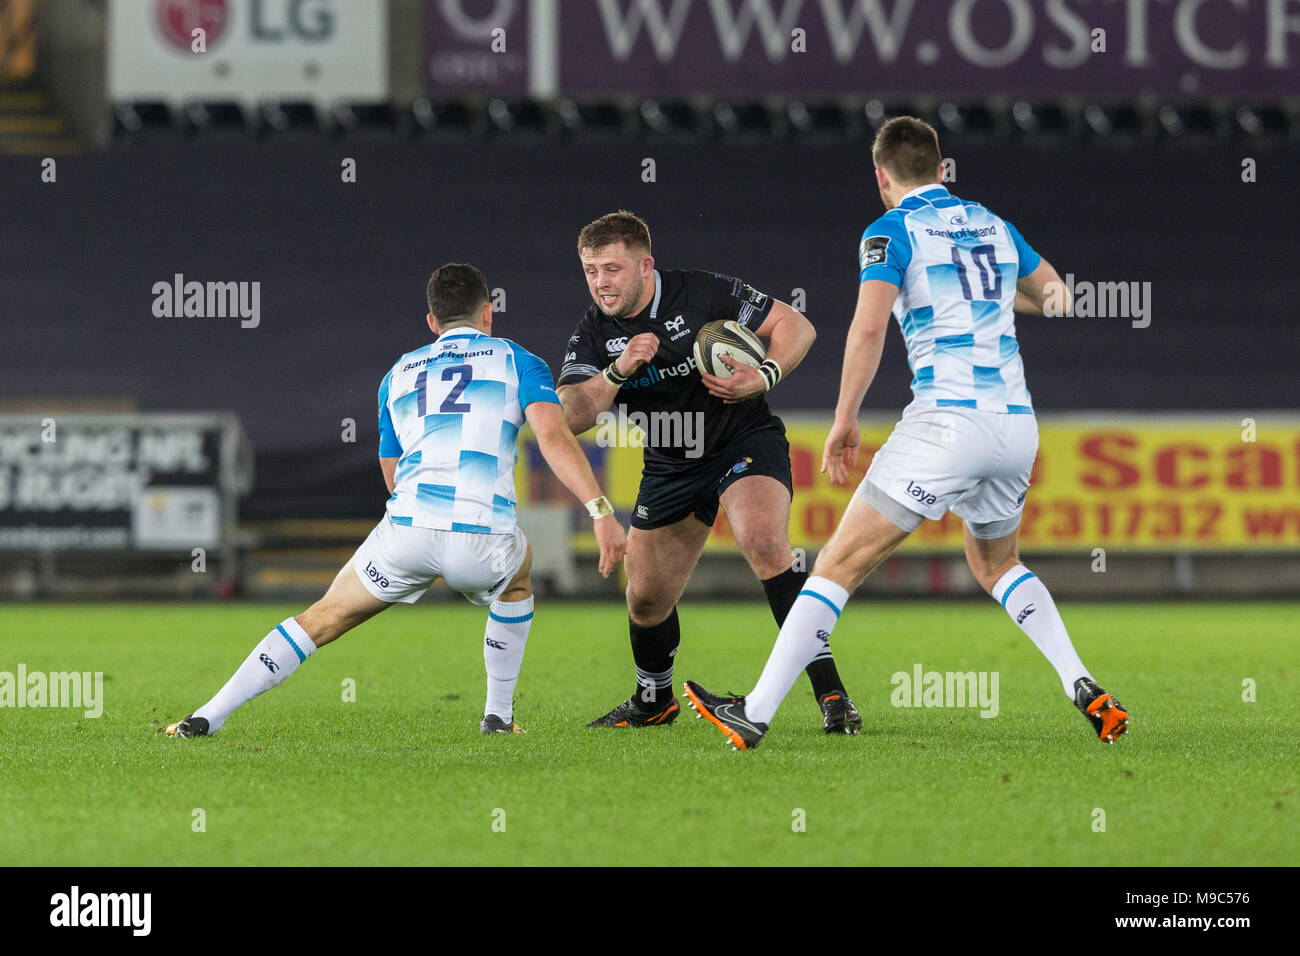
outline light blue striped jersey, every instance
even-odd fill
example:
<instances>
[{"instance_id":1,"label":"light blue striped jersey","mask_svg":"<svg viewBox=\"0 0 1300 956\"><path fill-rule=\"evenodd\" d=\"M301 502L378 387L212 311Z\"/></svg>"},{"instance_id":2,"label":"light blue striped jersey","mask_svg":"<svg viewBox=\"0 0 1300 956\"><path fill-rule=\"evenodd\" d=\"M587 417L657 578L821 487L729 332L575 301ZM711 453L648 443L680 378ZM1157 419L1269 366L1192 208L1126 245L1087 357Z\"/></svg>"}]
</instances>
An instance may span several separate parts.
<instances>
[{"instance_id":1,"label":"light blue striped jersey","mask_svg":"<svg viewBox=\"0 0 1300 956\"><path fill-rule=\"evenodd\" d=\"M514 472L518 431L525 420L524 409L534 401L558 403L550 370L543 361L511 341L468 328L453 328L434 342L402 356L384 378L378 391L380 457L398 457L394 490L386 508L393 523L425 528L480 533L511 533L516 525Z\"/></svg>"},{"instance_id":2,"label":"light blue striped jersey","mask_svg":"<svg viewBox=\"0 0 1300 956\"><path fill-rule=\"evenodd\" d=\"M859 279L887 281L901 288L892 310L904 337L914 378L911 384L915 405L964 407L1006 413L1033 413L1015 333L1013 308L1017 279L1035 270L1041 259L1012 225L978 204L953 197L943 185L932 184L909 191L898 205L865 229L859 248Z\"/></svg>"}]
</instances>

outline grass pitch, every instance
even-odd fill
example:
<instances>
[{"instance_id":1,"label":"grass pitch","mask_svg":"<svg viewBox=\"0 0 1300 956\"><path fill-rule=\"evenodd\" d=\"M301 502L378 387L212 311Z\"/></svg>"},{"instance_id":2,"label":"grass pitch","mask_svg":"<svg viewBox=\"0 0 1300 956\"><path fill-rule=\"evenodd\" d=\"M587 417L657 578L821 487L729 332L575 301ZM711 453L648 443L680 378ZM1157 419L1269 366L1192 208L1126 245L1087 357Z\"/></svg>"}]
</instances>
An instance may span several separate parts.
<instances>
[{"instance_id":1,"label":"grass pitch","mask_svg":"<svg viewBox=\"0 0 1300 956\"><path fill-rule=\"evenodd\" d=\"M0 606L0 672L103 671L106 706L98 720L69 709L0 709L0 865L1004 864L1009 865L1293 865L1300 856L1300 763L1295 744L1300 712L1295 603L1066 605L1062 611L1084 661L1133 713L1130 733L1111 748L1096 742L1040 654L993 603L877 603L852 601L833 636L837 659L866 723L861 737L825 737L805 678L800 678L759 751L738 754L688 708L670 729L591 731L582 726L629 694L633 679L622 607L538 601L515 712L528 735L483 737L477 731L484 689L481 648L485 612L460 603L391 609L317 654L280 687L242 708L212 739L168 740L157 731L208 699L267 631L300 607L271 604ZM747 692L761 669L776 632L765 606L687 603L681 609L684 637L675 680L696 679L712 690ZM923 670L999 672L999 713L986 720L973 708L899 708L891 705L891 674ZM355 703L343 700L346 678L355 680ZM1256 701L1242 700L1247 678L1254 681Z\"/></svg>"}]
</instances>

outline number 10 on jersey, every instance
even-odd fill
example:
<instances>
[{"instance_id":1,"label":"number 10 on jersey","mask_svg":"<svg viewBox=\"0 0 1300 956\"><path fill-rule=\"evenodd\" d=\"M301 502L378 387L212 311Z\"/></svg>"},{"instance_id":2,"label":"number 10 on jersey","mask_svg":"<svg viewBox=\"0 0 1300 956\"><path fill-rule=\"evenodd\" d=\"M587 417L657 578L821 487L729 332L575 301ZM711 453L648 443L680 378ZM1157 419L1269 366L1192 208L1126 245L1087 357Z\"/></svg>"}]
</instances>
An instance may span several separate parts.
<instances>
[{"instance_id":1,"label":"number 10 on jersey","mask_svg":"<svg viewBox=\"0 0 1300 956\"><path fill-rule=\"evenodd\" d=\"M996 247L991 244L983 244L970 248L970 257L978 272L983 299L990 300L1000 299L1002 292L1002 273L995 257ZM952 250L952 259L958 270L958 274L965 299L970 300L975 298L968 280L966 268L962 258L960 247L954 246Z\"/></svg>"}]
</instances>

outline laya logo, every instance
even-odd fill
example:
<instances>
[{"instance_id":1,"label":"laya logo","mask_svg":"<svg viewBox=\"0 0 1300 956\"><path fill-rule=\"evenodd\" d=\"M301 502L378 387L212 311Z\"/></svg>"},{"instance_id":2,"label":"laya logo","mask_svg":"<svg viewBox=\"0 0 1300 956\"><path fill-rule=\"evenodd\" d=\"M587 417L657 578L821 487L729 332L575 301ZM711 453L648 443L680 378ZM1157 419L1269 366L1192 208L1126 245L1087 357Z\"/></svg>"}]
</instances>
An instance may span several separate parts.
<instances>
[{"instance_id":1,"label":"laya logo","mask_svg":"<svg viewBox=\"0 0 1300 956\"><path fill-rule=\"evenodd\" d=\"M266 654L264 653L259 656L259 661L263 663L268 669L273 674L278 672L278 665Z\"/></svg>"},{"instance_id":2,"label":"laya logo","mask_svg":"<svg viewBox=\"0 0 1300 956\"><path fill-rule=\"evenodd\" d=\"M890 237L882 236L874 236L864 239L860 245L860 268L864 269L870 266L885 262L887 254L887 249L890 242Z\"/></svg>"},{"instance_id":3,"label":"laya logo","mask_svg":"<svg viewBox=\"0 0 1300 956\"><path fill-rule=\"evenodd\" d=\"M390 583L388 578L373 567L372 563L368 561L365 570L368 577L377 584L386 589L390 587Z\"/></svg>"},{"instance_id":4,"label":"laya logo","mask_svg":"<svg viewBox=\"0 0 1300 956\"><path fill-rule=\"evenodd\" d=\"M485 638L485 644L486 646L494 649L503 650L507 649L507 644L504 642L494 640L490 638Z\"/></svg>"},{"instance_id":5,"label":"laya logo","mask_svg":"<svg viewBox=\"0 0 1300 956\"><path fill-rule=\"evenodd\" d=\"M685 319L682 315L678 315L673 319L664 321L664 325L667 330L671 332L676 332L680 330L685 323Z\"/></svg>"},{"instance_id":6,"label":"laya logo","mask_svg":"<svg viewBox=\"0 0 1300 956\"><path fill-rule=\"evenodd\" d=\"M1016 619L1017 624L1022 624L1028 616L1032 614L1036 610L1034 604L1029 604L1019 614Z\"/></svg>"},{"instance_id":7,"label":"laya logo","mask_svg":"<svg viewBox=\"0 0 1300 956\"><path fill-rule=\"evenodd\" d=\"M564 362L570 362L576 360L576 352L566 352L564 358Z\"/></svg>"},{"instance_id":8,"label":"laya logo","mask_svg":"<svg viewBox=\"0 0 1300 956\"><path fill-rule=\"evenodd\" d=\"M628 346L628 338L626 337L608 339L605 344L605 348L609 354L621 353Z\"/></svg>"},{"instance_id":9,"label":"laya logo","mask_svg":"<svg viewBox=\"0 0 1300 956\"><path fill-rule=\"evenodd\" d=\"M935 495L928 493L920 486L909 481L907 487L907 493L923 504L932 505L936 503L937 499Z\"/></svg>"}]
</instances>

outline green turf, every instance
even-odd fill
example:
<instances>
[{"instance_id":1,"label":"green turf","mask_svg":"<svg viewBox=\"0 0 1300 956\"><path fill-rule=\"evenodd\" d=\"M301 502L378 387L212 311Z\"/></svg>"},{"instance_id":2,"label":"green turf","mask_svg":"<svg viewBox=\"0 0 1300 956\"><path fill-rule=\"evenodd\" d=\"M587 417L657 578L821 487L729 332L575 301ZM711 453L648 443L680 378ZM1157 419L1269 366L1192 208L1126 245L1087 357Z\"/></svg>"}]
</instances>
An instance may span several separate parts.
<instances>
[{"instance_id":1,"label":"green turf","mask_svg":"<svg viewBox=\"0 0 1300 956\"><path fill-rule=\"evenodd\" d=\"M1112 748L1097 743L1037 651L991 603L868 603L852 603L834 635L837 657L867 725L861 737L824 737L805 679L801 678L760 750L735 754L713 728L687 711L671 729L588 731L582 725L627 695L631 679L624 613L618 606L540 603L524 664L517 715L528 735L480 737L483 610L452 604L390 610L318 654L285 684L242 709L212 739L168 740L156 731L208 699L267 630L298 607L259 605L0 606L0 671L103 671L106 707L99 720L68 709L0 709L0 864L295 864L1022 864L1223 865L1293 864L1300 858L1298 729L1300 712L1295 603L1068 605L1063 610L1084 660L1134 713L1131 733ZM717 691L751 688L775 635L767 610L759 604L687 604L677 672ZM890 675L919 663L927 670L999 672L1000 713L985 720L974 709L894 708ZM1256 681L1257 702L1242 702L1243 679ZM342 701L345 677L356 681L356 702ZM196 808L206 814L206 832L192 830ZM1105 832L1093 831L1096 808L1105 811ZM805 813L806 832L793 832L796 809Z\"/></svg>"}]
</instances>

